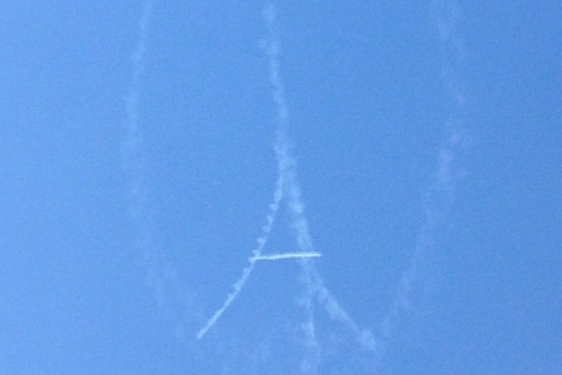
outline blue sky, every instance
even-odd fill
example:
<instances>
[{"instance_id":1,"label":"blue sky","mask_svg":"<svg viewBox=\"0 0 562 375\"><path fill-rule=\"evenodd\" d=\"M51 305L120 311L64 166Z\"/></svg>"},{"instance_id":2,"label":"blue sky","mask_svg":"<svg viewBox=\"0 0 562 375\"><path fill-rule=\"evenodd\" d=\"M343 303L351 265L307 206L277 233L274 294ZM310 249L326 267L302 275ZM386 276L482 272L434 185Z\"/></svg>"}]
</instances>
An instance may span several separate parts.
<instances>
[{"instance_id":1,"label":"blue sky","mask_svg":"<svg viewBox=\"0 0 562 375\"><path fill-rule=\"evenodd\" d=\"M14 374L558 374L562 371L561 180L562 23L562 3L552 0L535 2L425 1L276 2L268 24L263 2L105 1L92 2L9 0L0 9L0 118L0 171L0 208L0 373ZM315 251L323 254L319 259L258 261L235 300L199 340L195 337L234 289L260 239L267 239L262 254ZM298 244L309 235L313 248Z\"/></svg>"}]
</instances>

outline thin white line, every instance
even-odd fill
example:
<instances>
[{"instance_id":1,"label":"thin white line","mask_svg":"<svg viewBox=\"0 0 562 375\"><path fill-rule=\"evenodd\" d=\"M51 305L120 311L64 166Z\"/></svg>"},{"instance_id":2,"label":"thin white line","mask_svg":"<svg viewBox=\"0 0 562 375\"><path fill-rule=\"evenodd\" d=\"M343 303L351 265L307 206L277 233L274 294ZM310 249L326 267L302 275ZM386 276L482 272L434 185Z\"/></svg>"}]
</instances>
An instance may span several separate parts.
<instances>
[{"instance_id":1,"label":"thin white line","mask_svg":"<svg viewBox=\"0 0 562 375\"><path fill-rule=\"evenodd\" d=\"M322 254L317 252L312 252L308 253L294 253L272 254L264 255L253 257L253 260L258 261L271 261L289 259L296 259L313 258L317 258L322 256Z\"/></svg>"}]
</instances>

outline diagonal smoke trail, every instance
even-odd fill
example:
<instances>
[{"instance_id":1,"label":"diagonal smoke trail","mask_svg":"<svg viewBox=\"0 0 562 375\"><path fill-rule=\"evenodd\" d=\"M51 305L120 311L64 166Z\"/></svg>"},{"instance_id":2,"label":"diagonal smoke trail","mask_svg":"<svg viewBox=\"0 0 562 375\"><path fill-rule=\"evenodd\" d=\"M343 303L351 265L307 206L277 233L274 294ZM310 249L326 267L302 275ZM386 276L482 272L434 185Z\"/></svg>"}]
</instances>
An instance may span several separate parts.
<instances>
[{"instance_id":1,"label":"diagonal smoke trail","mask_svg":"<svg viewBox=\"0 0 562 375\"><path fill-rule=\"evenodd\" d=\"M419 239L411 259L409 267L405 272L398 287L394 300L386 316L381 325L382 334L387 338L391 336L397 317L410 308L412 296L412 290L420 274L421 269L427 260L428 253L435 245L435 238L448 216L454 203L456 187L463 177L463 169L459 162L467 148L468 138L463 122L463 114L466 98L465 92L459 77L465 54L461 39L457 35L457 27L459 19L459 9L456 0L431 0L431 8L438 33L442 62L442 81L451 102L450 109L452 113L445 123L447 137L439 151L437 169L434 181L424 198L425 222L421 230Z\"/></svg>"},{"instance_id":2,"label":"diagonal smoke trail","mask_svg":"<svg viewBox=\"0 0 562 375\"><path fill-rule=\"evenodd\" d=\"M269 212L266 218L266 223L262 229L262 234L257 240L257 248L252 252L253 256L249 258L249 264L243 271L241 276L233 286L233 291L228 295L223 304L211 317L203 327L197 332L196 337L197 339L201 339L214 325L222 315L229 307L241 291L250 275L255 267L256 261L262 257L262 252L268 240L279 209L280 204L283 197L283 184L284 184L282 175L280 174L277 181L274 193L273 201L269 206Z\"/></svg>"},{"instance_id":3,"label":"diagonal smoke trail","mask_svg":"<svg viewBox=\"0 0 562 375\"><path fill-rule=\"evenodd\" d=\"M311 236L308 227L308 222L304 213L304 206L297 176L297 164L292 152L288 138L288 126L289 112L280 71L280 64L279 60L280 48L276 10L274 4L267 4L264 10L264 14L269 34L266 50L269 60L269 76L273 91L272 96L276 106L278 126L277 131L276 156L280 172L285 182L284 190L291 219L291 225L294 232L298 248L303 253L315 253ZM308 373L317 373L320 360L320 349L316 334L314 307L315 299L326 310L331 318L344 324L355 334L357 342L365 348L373 351L377 345L369 330L361 330L358 326L333 296L324 284L313 263L310 259L302 259L299 261L302 271L301 278L305 286L305 297L302 302L306 313L306 321L303 325L307 352L302 365L302 370Z\"/></svg>"}]
</instances>

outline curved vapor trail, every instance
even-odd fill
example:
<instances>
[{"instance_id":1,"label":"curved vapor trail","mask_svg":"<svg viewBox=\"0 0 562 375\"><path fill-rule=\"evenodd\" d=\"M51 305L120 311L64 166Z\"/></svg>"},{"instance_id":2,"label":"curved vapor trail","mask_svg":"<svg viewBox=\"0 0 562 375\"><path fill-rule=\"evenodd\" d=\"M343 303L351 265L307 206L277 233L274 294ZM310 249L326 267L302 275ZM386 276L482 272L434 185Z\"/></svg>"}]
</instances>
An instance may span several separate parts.
<instances>
[{"instance_id":1,"label":"curved vapor trail","mask_svg":"<svg viewBox=\"0 0 562 375\"><path fill-rule=\"evenodd\" d=\"M306 253L314 253L315 251L304 210L305 209L297 176L297 164L292 152L288 138L288 129L289 111L285 95L285 91L280 69L280 46L276 10L275 6L269 2L264 9L264 14L269 34L266 50L269 60L269 76L272 87L272 94L277 112L277 132L276 155L280 173L285 182L284 191L291 218L291 224L299 251ZM371 350L376 349L376 343L371 333L367 330L361 330L324 284L313 263L310 259L300 259L299 263L302 269L301 278L305 286L305 296L302 303L306 313L306 321L302 326L305 336L305 346L307 350L302 366L303 371L313 374L317 373L320 360L320 348L316 335L314 304L315 301L319 303L333 320L339 321L345 325L355 334L357 342L365 348Z\"/></svg>"},{"instance_id":2,"label":"curved vapor trail","mask_svg":"<svg viewBox=\"0 0 562 375\"><path fill-rule=\"evenodd\" d=\"M463 170L459 160L466 150L468 139L464 125L462 112L466 101L466 95L459 76L461 68L460 64L464 60L465 54L461 40L457 34L457 27L459 19L459 7L457 2L453 0L432 0L430 5L438 33L438 38L441 51L442 65L442 81L451 102L451 115L445 122L447 137L439 150L437 170L433 184L427 192L423 202L426 218L408 268L403 275L388 313L381 325L382 335L387 338L391 336L395 322L399 314L411 308L412 290L430 250L434 247L435 236L442 227L453 205L456 186L463 176Z\"/></svg>"}]
</instances>

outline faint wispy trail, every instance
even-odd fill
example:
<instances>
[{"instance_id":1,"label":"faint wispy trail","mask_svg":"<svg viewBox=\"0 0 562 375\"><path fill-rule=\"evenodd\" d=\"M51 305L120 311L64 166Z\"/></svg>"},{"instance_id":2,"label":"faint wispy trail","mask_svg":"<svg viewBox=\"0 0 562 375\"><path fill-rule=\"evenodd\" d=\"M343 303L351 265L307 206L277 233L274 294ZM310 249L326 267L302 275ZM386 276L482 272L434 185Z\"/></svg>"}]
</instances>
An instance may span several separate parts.
<instances>
[{"instance_id":1,"label":"faint wispy trail","mask_svg":"<svg viewBox=\"0 0 562 375\"><path fill-rule=\"evenodd\" d=\"M289 113L280 67L280 43L276 9L274 5L270 3L264 7L264 14L267 25L269 37L265 47L269 60L269 76L272 87L272 94L277 113L277 139L275 147L278 166L280 175L284 182L284 193L291 218L291 224L299 251L303 253L316 253L310 233L300 187L298 181L296 160L293 155L288 135ZM341 322L355 334L357 342L363 347L373 351L377 345L369 330L362 330L358 326L333 296L324 284L311 259L299 259L302 272L300 278L305 287L305 295L301 302L306 314L306 321L302 326L305 338L304 342L306 353L301 369L305 373L316 374L321 360L321 350L316 331L315 314L315 301L319 303L333 320Z\"/></svg>"},{"instance_id":2,"label":"faint wispy trail","mask_svg":"<svg viewBox=\"0 0 562 375\"><path fill-rule=\"evenodd\" d=\"M464 109L466 102L466 95L460 77L465 56L465 52L457 30L459 19L459 7L457 2L453 0L432 0L430 5L434 23L437 29L442 64L441 71L442 81L450 102L447 109L449 113L444 121L446 137L438 153L438 163L433 183L427 191L423 199L425 214L425 222L420 232L418 241L410 262L409 268L404 273L399 285L393 302L381 326L381 334L387 338L391 336L398 316L411 309L414 284L421 277L420 273L428 260L430 251L435 247L436 236L446 228L448 218L455 199L455 194L458 184L464 176L464 168L462 164L462 160L467 150L469 139L464 123Z\"/></svg>"},{"instance_id":3,"label":"faint wispy trail","mask_svg":"<svg viewBox=\"0 0 562 375\"><path fill-rule=\"evenodd\" d=\"M166 283L174 277L174 272L164 257L163 253L156 248L152 237L147 209L147 193L145 163L145 157L143 147L143 136L139 118L143 76L145 71L146 61L146 54L150 21L153 11L153 1L146 1L143 5L142 12L138 26L138 37L136 46L131 56L132 72L128 92L124 99L126 113L125 126L125 136L121 144L124 171L128 176L130 186L128 197L128 209L137 237L136 248L143 252L141 261L146 273L146 281L159 307L164 310L168 308L165 293Z\"/></svg>"},{"instance_id":4,"label":"faint wispy trail","mask_svg":"<svg viewBox=\"0 0 562 375\"><path fill-rule=\"evenodd\" d=\"M139 23L138 37L137 44L131 57L132 65L132 75L128 94L125 100L127 118L126 119L127 143L131 145L131 153L140 154L140 138L141 140L139 125L139 97L142 90L142 79L145 69L146 52L150 19L152 14L152 2L148 1L143 4L142 14ZM143 166L139 166L136 170L141 170ZM137 175L141 174L139 171Z\"/></svg>"}]
</instances>

